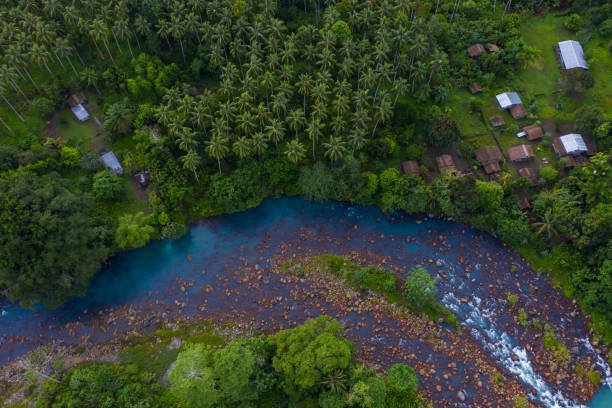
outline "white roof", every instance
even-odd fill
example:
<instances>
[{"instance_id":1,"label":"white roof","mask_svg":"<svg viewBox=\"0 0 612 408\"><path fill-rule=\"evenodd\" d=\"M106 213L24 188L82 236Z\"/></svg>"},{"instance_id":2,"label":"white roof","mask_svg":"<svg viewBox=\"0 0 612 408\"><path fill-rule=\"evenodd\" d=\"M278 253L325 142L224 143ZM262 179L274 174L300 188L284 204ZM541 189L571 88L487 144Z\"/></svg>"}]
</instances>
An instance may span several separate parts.
<instances>
[{"instance_id":1,"label":"white roof","mask_svg":"<svg viewBox=\"0 0 612 408\"><path fill-rule=\"evenodd\" d=\"M123 169L114 153L112 151L104 154L101 157L102 162L105 168L107 168L114 174L121 174L123 173Z\"/></svg>"},{"instance_id":2,"label":"white roof","mask_svg":"<svg viewBox=\"0 0 612 408\"><path fill-rule=\"evenodd\" d=\"M90 116L86 109L84 108L82 104L79 104L71 108L72 111L79 121L84 121L89 120Z\"/></svg>"},{"instance_id":3,"label":"white roof","mask_svg":"<svg viewBox=\"0 0 612 408\"><path fill-rule=\"evenodd\" d=\"M583 50L579 42L571 40L567 40L558 43L562 60L564 65L565 69L569 69L578 68L588 69L587 63L584 59L583 54Z\"/></svg>"},{"instance_id":4,"label":"white roof","mask_svg":"<svg viewBox=\"0 0 612 408\"><path fill-rule=\"evenodd\" d=\"M502 109L507 109L515 105L523 104L521 100L517 93L513 92L507 92L496 95L496 98L499 104Z\"/></svg>"},{"instance_id":5,"label":"white roof","mask_svg":"<svg viewBox=\"0 0 612 408\"><path fill-rule=\"evenodd\" d=\"M579 154L587 151L586 145L581 135L579 134L566 134L568 135L561 136L560 139L565 149L568 154Z\"/></svg>"}]
</instances>

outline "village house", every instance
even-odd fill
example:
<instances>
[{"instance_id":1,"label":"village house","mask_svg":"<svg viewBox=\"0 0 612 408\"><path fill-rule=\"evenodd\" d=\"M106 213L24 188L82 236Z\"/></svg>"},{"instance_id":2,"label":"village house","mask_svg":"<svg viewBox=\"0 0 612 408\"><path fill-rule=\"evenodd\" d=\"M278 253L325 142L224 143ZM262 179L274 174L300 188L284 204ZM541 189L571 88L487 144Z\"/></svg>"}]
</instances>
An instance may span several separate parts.
<instances>
[{"instance_id":1,"label":"village house","mask_svg":"<svg viewBox=\"0 0 612 408\"><path fill-rule=\"evenodd\" d=\"M478 44L474 44L467 48L468 57L475 58L481 55L486 52L485 48L482 44L476 43Z\"/></svg>"},{"instance_id":2,"label":"village house","mask_svg":"<svg viewBox=\"0 0 612 408\"><path fill-rule=\"evenodd\" d=\"M568 70L576 68L589 69L583 55L583 50L579 42L571 40L563 41L558 43L559 50L561 63L563 69Z\"/></svg>"},{"instance_id":3,"label":"village house","mask_svg":"<svg viewBox=\"0 0 612 408\"><path fill-rule=\"evenodd\" d=\"M537 185L538 181L538 179L537 175L533 169L528 167L524 167L526 168L522 168L518 169L518 172L519 176L524 177L530 180L531 187Z\"/></svg>"},{"instance_id":4,"label":"village house","mask_svg":"<svg viewBox=\"0 0 612 408\"><path fill-rule=\"evenodd\" d=\"M451 172L457 172L457 168L451 155L447 154L444 154L437 157L436 158L436 162L439 169L440 173Z\"/></svg>"},{"instance_id":5,"label":"village house","mask_svg":"<svg viewBox=\"0 0 612 408\"><path fill-rule=\"evenodd\" d=\"M405 175L409 173L414 175L415 177L419 177L420 175L420 171L418 162L414 160L412 160L402 161L401 166L402 171Z\"/></svg>"},{"instance_id":6,"label":"village house","mask_svg":"<svg viewBox=\"0 0 612 408\"><path fill-rule=\"evenodd\" d=\"M540 139L544 136L544 133L542 127L535 124L534 124L523 127L523 131L526 133L527 139L527 140L532 141L534 141Z\"/></svg>"},{"instance_id":7,"label":"village house","mask_svg":"<svg viewBox=\"0 0 612 408\"><path fill-rule=\"evenodd\" d=\"M504 110L509 110L511 114L514 119L518 119L526 117L528 113L523 104L519 96L516 92L506 92L496 95L497 100L500 108Z\"/></svg>"},{"instance_id":8,"label":"village house","mask_svg":"<svg viewBox=\"0 0 612 408\"><path fill-rule=\"evenodd\" d=\"M141 171L135 174L134 175L135 180L139 183L141 187L145 187L149 184L150 180L150 175L149 171L144 170L146 171Z\"/></svg>"},{"instance_id":9,"label":"village house","mask_svg":"<svg viewBox=\"0 0 612 408\"><path fill-rule=\"evenodd\" d=\"M583 138L580 134L570 133L554 139L552 141L553 148L559 157L569 156L576 156L586 152L588 150Z\"/></svg>"},{"instance_id":10,"label":"village house","mask_svg":"<svg viewBox=\"0 0 612 408\"><path fill-rule=\"evenodd\" d=\"M104 167L111 173L117 175L122 175L124 171L119 161L114 153L111 151L102 155L101 158Z\"/></svg>"},{"instance_id":11,"label":"village house","mask_svg":"<svg viewBox=\"0 0 612 408\"><path fill-rule=\"evenodd\" d=\"M495 127L499 127L504 125L505 123L504 119L499 115L495 115L491 117L490 116L489 120L492 126Z\"/></svg>"},{"instance_id":12,"label":"village house","mask_svg":"<svg viewBox=\"0 0 612 408\"><path fill-rule=\"evenodd\" d=\"M491 146L479 149L475 151L476 158L482 165L484 170L487 175L501 171L500 162L502 158L502 153L497 147Z\"/></svg>"},{"instance_id":13,"label":"village house","mask_svg":"<svg viewBox=\"0 0 612 408\"><path fill-rule=\"evenodd\" d=\"M74 94L73 94L68 97L68 103L73 113L78 120L82 122L87 121L90 117L89 112L85 109L84 105L87 103L87 99L83 92L79 92Z\"/></svg>"},{"instance_id":14,"label":"village house","mask_svg":"<svg viewBox=\"0 0 612 408\"><path fill-rule=\"evenodd\" d=\"M534 155L532 148L528 145L523 144L514 146L508 148L507 152L509 156L511 161L517 162L524 161L531 159Z\"/></svg>"}]
</instances>

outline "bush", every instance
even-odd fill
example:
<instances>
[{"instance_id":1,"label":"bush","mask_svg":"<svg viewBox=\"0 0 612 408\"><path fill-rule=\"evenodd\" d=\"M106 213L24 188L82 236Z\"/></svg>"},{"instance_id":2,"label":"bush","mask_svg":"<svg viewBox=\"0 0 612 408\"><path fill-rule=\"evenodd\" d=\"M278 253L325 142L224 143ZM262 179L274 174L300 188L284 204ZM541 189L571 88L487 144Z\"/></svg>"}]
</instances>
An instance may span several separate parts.
<instances>
[{"instance_id":1,"label":"bush","mask_svg":"<svg viewBox=\"0 0 612 408\"><path fill-rule=\"evenodd\" d=\"M587 374L587 376L589 380L593 385L598 386L599 386L601 379L599 372L592 370L590 370Z\"/></svg>"},{"instance_id":2,"label":"bush","mask_svg":"<svg viewBox=\"0 0 612 408\"><path fill-rule=\"evenodd\" d=\"M514 309L515 308L516 308L518 301L518 295L508 292L506 295L507 300L510 307Z\"/></svg>"},{"instance_id":3,"label":"bush","mask_svg":"<svg viewBox=\"0 0 612 408\"><path fill-rule=\"evenodd\" d=\"M451 145L459 139L459 130L454 120L449 116L445 114L436 114L431 119L427 128L427 143L434 147L447 147Z\"/></svg>"},{"instance_id":4,"label":"bush","mask_svg":"<svg viewBox=\"0 0 612 408\"><path fill-rule=\"evenodd\" d=\"M437 292L435 285L435 278L431 277L427 271L423 267L419 265L410 270L404 284L403 293L405 299L410 303L420 308L422 308L431 302Z\"/></svg>"},{"instance_id":5,"label":"bush","mask_svg":"<svg viewBox=\"0 0 612 408\"><path fill-rule=\"evenodd\" d=\"M557 177L558 175L558 171L552 167L550 166L546 166L539 169L539 176L545 180L546 182L550 182L554 181Z\"/></svg>"},{"instance_id":6,"label":"bush","mask_svg":"<svg viewBox=\"0 0 612 408\"><path fill-rule=\"evenodd\" d=\"M102 166L101 160L98 154L93 151L86 151L80 158L78 164L82 169L92 172L100 170Z\"/></svg>"},{"instance_id":7,"label":"bush","mask_svg":"<svg viewBox=\"0 0 612 408\"><path fill-rule=\"evenodd\" d=\"M48 118L55 110L55 106L53 102L49 99L45 97L40 97L33 100L27 113L33 112L36 116L44 118Z\"/></svg>"},{"instance_id":8,"label":"bush","mask_svg":"<svg viewBox=\"0 0 612 408\"><path fill-rule=\"evenodd\" d=\"M564 21L564 27L568 29L568 30L572 32L576 32L580 30L584 25L585 24L584 20L579 14L575 13L573 13L566 17Z\"/></svg>"},{"instance_id":9,"label":"bush","mask_svg":"<svg viewBox=\"0 0 612 408\"><path fill-rule=\"evenodd\" d=\"M518 321L521 326L526 327L529 325L528 318L526 311L522 308L518 310Z\"/></svg>"},{"instance_id":10,"label":"bush","mask_svg":"<svg viewBox=\"0 0 612 408\"><path fill-rule=\"evenodd\" d=\"M162 237L168 239L175 239L179 238L187 233L188 229L186 225L179 223L175 222L171 222L161 228Z\"/></svg>"},{"instance_id":11,"label":"bush","mask_svg":"<svg viewBox=\"0 0 612 408\"><path fill-rule=\"evenodd\" d=\"M93 181L92 190L96 198L103 200L116 200L120 198L125 191L125 185L120 177L105 171L100 171L94 175Z\"/></svg>"}]
</instances>

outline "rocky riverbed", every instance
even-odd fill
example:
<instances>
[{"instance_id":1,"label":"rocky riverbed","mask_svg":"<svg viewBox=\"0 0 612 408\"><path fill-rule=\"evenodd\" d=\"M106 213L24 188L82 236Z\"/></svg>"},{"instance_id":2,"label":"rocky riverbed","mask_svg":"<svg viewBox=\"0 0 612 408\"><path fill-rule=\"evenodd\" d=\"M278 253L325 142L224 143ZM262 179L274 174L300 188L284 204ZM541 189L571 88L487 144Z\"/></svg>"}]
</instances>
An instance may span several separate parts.
<instances>
[{"instance_id":1,"label":"rocky riverbed","mask_svg":"<svg viewBox=\"0 0 612 408\"><path fill-rule=\"evenodd\" d=\"M348 338L356 343L365 362L383 368L401 360L415 367L420 376L425 394L438 406L509 406L516 396L532 395L532 402L548 406L573 406L588 401L596 390L585 378L580 382L574 374L576 363L604 374L595 353L607 356L606 348L595 348L594 354L582 340L591 337L585 319L575 305L550 287L549 279L532 271L521 257L490 236L460 224L421 217L383 216L375 208L346 206L335 203L311 203L296 197L265 201L260 207L246 212L207 220L192 228L189 236L173 242L155 242L140 250L120 254L94 281L86 298L72 300L63 310L27 312L10 305L0 306L0 359L5 362L43 344L57 342L68 344L97 344L120 334L151 331L158 326L211 318L242 322L267 332L289 327L321 314L332 315L344 324ZM463 328L462 334L421 317L399 315L378 296L353 293L336 282L307 276L298 278L279 273L277 259L304 258L323 253L349 255L359 263L381 265L401 276L418 263L438 277L439 300L455 312ZM572 352L568 367L551 367L552 356L542 343L542 331L530 323L535 319L543 326L548 324L560 341ZM517 314L522 307L529 316L529 327L519 324ZM518 297L516 307L508 305L508 292Z\"/></svg>"}]
</instances>

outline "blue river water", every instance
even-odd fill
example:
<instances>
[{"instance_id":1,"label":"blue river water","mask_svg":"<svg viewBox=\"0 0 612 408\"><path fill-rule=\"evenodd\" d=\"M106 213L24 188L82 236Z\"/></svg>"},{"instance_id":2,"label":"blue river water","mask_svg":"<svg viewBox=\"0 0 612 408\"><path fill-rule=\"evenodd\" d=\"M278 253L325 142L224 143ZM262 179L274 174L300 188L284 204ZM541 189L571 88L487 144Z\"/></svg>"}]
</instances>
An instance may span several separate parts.
<instances>
[{"instance_id":1,"label":"blue river water","mask_svg":"<svg viewBox=\"0 0 612 408\"><path fill-rule=\"evenodd\" d=\"M221 298L216 292L245 289L228 278L229 272L249 263L265 270L274 256L326 253L348 254L352 252L379 254L401 274L417 263L424 264L427 270L438 277L438 299L455 313L463 327L507 375L512 375L522 383L532 400L548 407L584 407L566 393L564 380L555 382L546 378L533 352L535 339L514 323L516 312L507 307L504 299L509 291L517 294L527 310L541 310L541 318L568 334L568 348L578 349L576 356L599 370L605 384L612 385L609 366L588 341L588 329L571 302L552 290L546 277L535 274L520 256L491 236L465 225L441 219L397 214L384 215L375 207L349 206L334 202L311 202L297 196L266 200L258 207L244 212L214 217L194 224L186 236L174 241L155 241L143 248L118 254L93 280L86 296L72 299L61 309L52 311L39 307L33 311L25 310L0 298L0 362L17 357L42 344L59 340L71 344L105 341L130 327L108 319L99 327L99 318L120 309L124 312L133 306L156 316L170 312L170 306L179 305L181 317L197 316L201 311L192 299L205 299L208 308L237 314L241 309L262 313L244 298L236 299L236 305ZM592 408L612 407L612 389L605 385L588 406ZM534 299L529 293L535 286L542 293ZM279 282L277 288L280 295L290 293ZM409 347L424 347L419 341ZM384 337L376 335L377 341L384 341ZM261 314L262 320L271 316Z\"/></svg>"}]
</instances>

